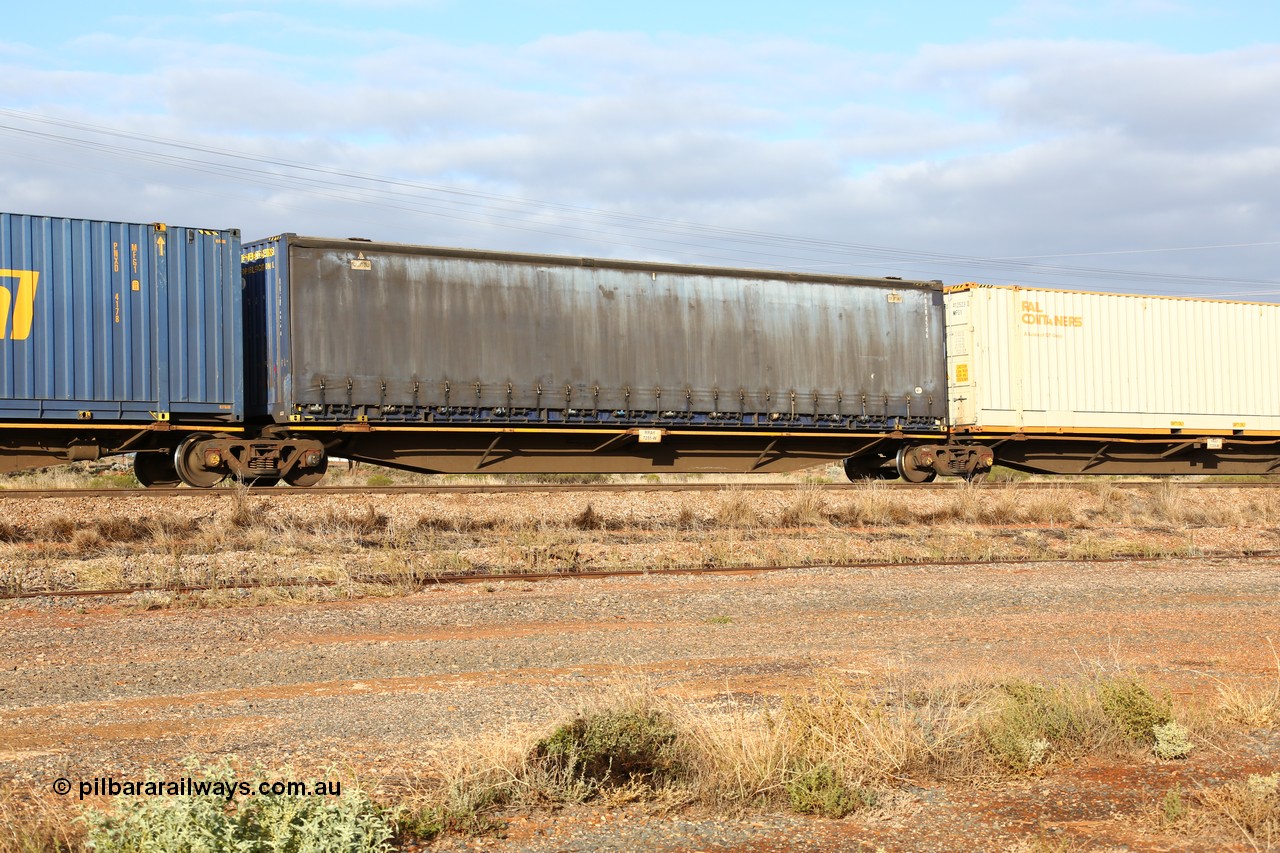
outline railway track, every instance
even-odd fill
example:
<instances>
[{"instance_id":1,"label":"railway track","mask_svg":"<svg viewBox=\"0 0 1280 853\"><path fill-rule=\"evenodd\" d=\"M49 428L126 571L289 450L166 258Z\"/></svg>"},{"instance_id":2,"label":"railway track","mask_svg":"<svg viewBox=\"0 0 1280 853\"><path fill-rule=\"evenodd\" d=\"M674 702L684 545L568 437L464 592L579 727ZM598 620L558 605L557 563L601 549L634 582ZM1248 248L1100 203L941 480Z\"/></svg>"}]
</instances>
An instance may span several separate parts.
<instances>
[{"instance_id":1,"label":"railway track","mask_svg":"<svg viewBox=\"0 0 1280 853\"><path fill-rule=\"evenodd\" d=\"M599 579L642 576L707 575L749 575L817 568L858 569L1025 565L1067 563L1093 565L1124 563L1154 563L1176 559L1217 560L1280 560L1280 550L1231 552L1223 551L1178 555L1121 554L1097 558L1032 558L969 560L936 560L765 565L668 567L659 569L637 568L606 570L577 570L546 572L498 572L424 575L410 578L386 575L355 576L342 581L306 578L208 584L148 585L114 588L41 590L0 593L0 600L48 598L119 597L143 593L188 593L227 590L283 588L316 588L336 586L340 583L365 584L392 584L408 582L421 587L451 584L468 584L513 581L527 582L578 579Z\"/></svg>"},{"instance_id":2,"label":"railway track","mask_svg":"<svg viewBox=\"0 0 1280 853\"><path fill-rule=\"evenodd\" d=\"M0 489L0 499L72 498L95 497L223 497L245 493L274 497L318 495L362 495L381 494L400 495L542 493L550 492L611 493L747 491L785 491L803 488L836 493L857 490L866 486L850 483L804 484L798 483L544 483L405 485L379 486L319 486L307 488L272 487L262 488L225 487L209 489L178 488L108 488ZM963 488L1044 490L1097 483L1095 479L1074 480L980 483L968 484L958 481L913 484L897 482L881 482L879 487L894 490L929 491L952 491ZM1280 489L1280 482L1205 482L1177 482L1179 489ZM1123 488L1149 487L1161 481L1108 481L1111 486Z\"/></svg>"}]
</instances>

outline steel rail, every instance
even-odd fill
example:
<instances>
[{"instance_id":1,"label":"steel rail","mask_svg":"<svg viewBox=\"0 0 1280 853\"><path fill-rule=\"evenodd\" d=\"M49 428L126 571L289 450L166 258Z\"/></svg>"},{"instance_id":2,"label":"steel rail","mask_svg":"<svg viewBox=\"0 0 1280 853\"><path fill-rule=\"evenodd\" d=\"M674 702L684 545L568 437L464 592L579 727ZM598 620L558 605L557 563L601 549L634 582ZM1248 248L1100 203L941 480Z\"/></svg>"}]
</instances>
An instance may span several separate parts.
<instances>
[{"instance_id":1,"label":"steel rail","mask_svg":"<svg viewBox=\"0 0 1280 853\"><path fill-rule=\"evenodd\" d=\"M1153 563L1174 560L1253 560L1280 559L1280 550L1235 551L1219 551L1153 556L1146 554L1118 554L1094 558L1060 557L1013 558L982 560L918 560L867 562L829 562L806 564L719 566L698 566L542 572L495 572L414 576L409 578L384 574L357 576L341 581L330 579L290 579L202 584L159 585L82 590L67 589L0 593L0 600L71 597L107 597L148 593L184 593L241 589L333 587L342 583L387 585L408 582L421 586L517 581L521 582L629 577L757 574L808 569L862 569L1069 564Z\"/></svg>"},{"instance_id":2,"label":"steel rail","mask_svg":"<svg viewBox=\"0 0 1280 853\"><path fill-rule=\"evenodd\" d=\"M538 493L554 492L613 493L735 491L780 491L804 489L838 493L865 489L865 485L850 483L721 483L544 483L359 486L319 486L304 488L279 487L247 488L226 487L199 489L184 487L166 488L64 488L42 489L0 488L0 499L78 498L95 497L221 497L248 493L256 496L287 497L314 495L398 495ZM1118 488L1139 488L1157 486L1162 481L1101 481L1094 479L987 483L939 482L924 484L878 481L878 487L894 490L941 491L975 488L983 490L1013 489L1024 490L1046 490L1106 483ZM1265 489L1280 488L1280 482L1225 482L1176 482L1178 488L1199 489Z\"/></svg>"}]
</instances>

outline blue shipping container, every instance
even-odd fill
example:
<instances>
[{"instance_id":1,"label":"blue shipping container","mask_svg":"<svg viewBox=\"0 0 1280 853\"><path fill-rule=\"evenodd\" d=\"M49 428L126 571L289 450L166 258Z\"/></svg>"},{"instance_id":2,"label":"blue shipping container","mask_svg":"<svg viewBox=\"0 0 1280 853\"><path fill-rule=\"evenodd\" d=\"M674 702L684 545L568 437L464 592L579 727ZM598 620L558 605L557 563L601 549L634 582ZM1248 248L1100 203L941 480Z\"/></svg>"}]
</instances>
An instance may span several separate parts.
<instances>
[{"instance_id":1,"label":"blue shipping container","mask_svg":"<svg viewBox=\"0 0 1280 853\"><path fill-rule=\"evenodd\" d=\"M152 421L170 419L178 423L237 422L243 419L243 355L239 232L0 213L0 419L7 421Z\"/></svg>"}]
</instances>

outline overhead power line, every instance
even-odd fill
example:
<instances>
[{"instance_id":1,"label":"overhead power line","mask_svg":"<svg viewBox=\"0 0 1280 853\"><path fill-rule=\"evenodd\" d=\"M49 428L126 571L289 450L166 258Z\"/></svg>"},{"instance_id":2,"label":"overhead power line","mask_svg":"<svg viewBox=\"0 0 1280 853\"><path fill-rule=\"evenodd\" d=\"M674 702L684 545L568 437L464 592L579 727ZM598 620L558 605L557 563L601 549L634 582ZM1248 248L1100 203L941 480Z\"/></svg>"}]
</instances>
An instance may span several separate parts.
<instances>
[{"instance_id":1,"label":"overhead power line","mask_svg":"<svg viewBox=\"0 0 1280 853\"><path fill-rule=\"evenodd\" d=\"M11 121L0 124L0 132L37 141L236 181L255 188L299 193L318 198L588 242L713 260L804 269L877 267L912 273L917 277L978 277L1044 284L1046 279L1067 280L1067 286L1078 286L1077 280L1129 284L1132 289L1156 287L1164 290L1232 284L1251 288L1240 295L1270 294L1280 281L1044 263L1045 258L1149 254L1280 245L1280 241L1222 245L1118 250L1031 256L982 257L812 238L671 219L493 193L312 164L8 109L0 110Z\"/></svg>"}]
</instances>

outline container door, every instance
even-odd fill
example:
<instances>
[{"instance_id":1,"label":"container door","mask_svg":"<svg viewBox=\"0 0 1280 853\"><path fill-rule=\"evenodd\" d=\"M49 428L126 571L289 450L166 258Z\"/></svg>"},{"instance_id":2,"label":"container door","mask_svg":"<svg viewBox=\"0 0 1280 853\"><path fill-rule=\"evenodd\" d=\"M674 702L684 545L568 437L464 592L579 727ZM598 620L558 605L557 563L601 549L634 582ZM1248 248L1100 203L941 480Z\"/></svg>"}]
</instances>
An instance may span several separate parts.
<instances>
[{"instance_id":1,"label":"container door","mask_svg":"<svg viewBox=\"0 0 1280 853\"><path fill-rule=\"evenodd\" d=\"M162 286L166 301L167 342L160 350L166 354L166 395L173 412L241 417L242 413L241 292L238 243L229 232L184 228L172 228L156 234L156 246L164 279Z\"/></svg>"},{"instance_id":2,"label":"container door","mask_svg":"<svg viewBox=\"0 0 1280 853\"><path fill-rule=\"evenodd\" d=\"M977 418L976 398L977 388L977 372L975 363L973 318L971 309L972 299L970 291L962 291L946 295L946 347L948 395L952 425L959 427L975 425Z\"/></svg>"}]
</instances>

